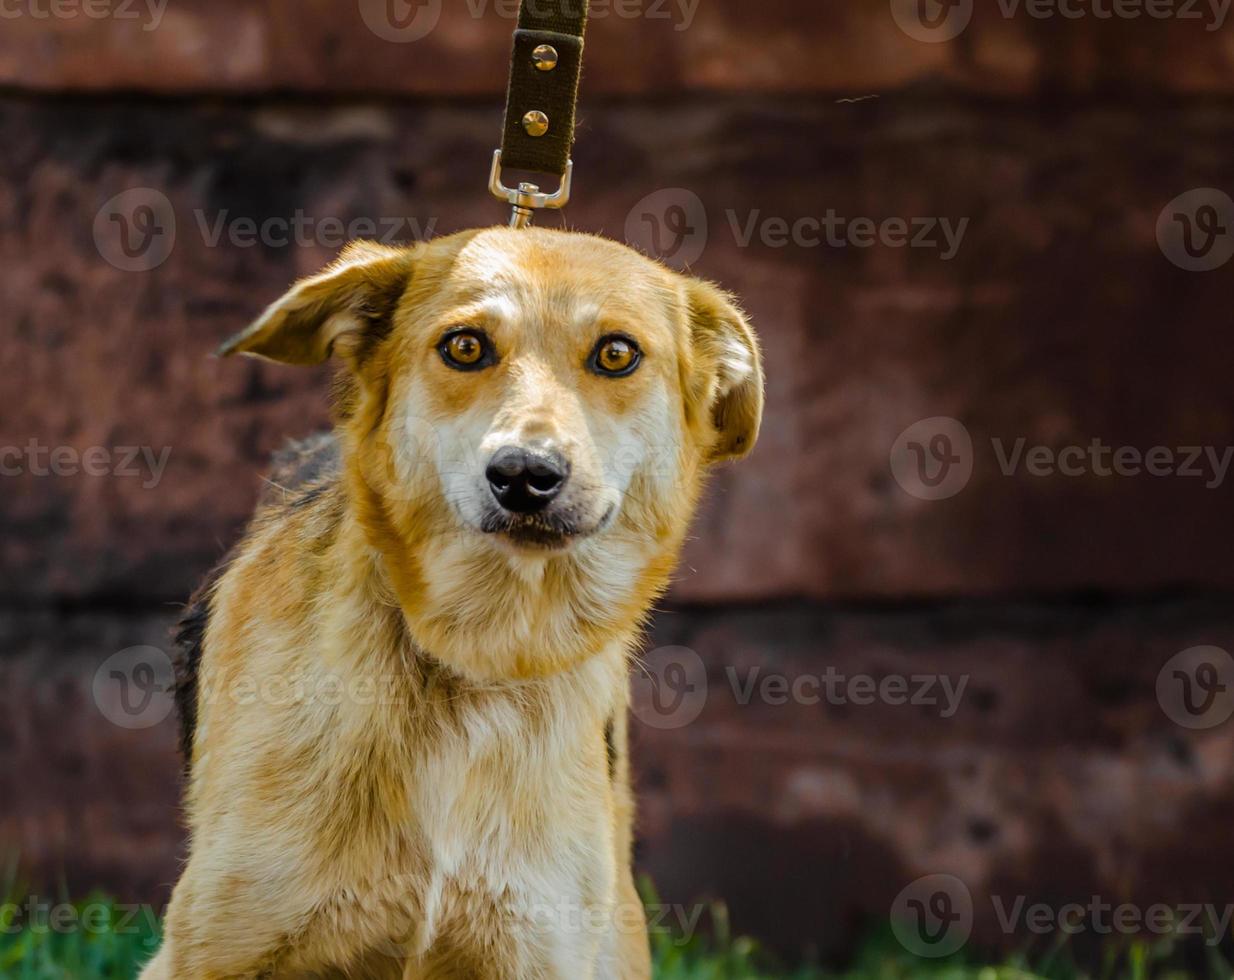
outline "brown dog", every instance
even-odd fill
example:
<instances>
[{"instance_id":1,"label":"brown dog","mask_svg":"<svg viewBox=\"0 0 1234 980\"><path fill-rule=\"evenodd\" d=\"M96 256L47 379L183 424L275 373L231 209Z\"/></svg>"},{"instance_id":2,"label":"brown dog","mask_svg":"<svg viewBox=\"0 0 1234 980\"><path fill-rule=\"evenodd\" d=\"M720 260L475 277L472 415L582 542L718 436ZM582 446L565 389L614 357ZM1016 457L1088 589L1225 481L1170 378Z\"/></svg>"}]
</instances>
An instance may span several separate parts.
<instances>
[{"instance_id":1,"label":"brown dog","mask_svg":"<svg viewBox=\"0 0 1234 980\"><path fill-rule=\"evenodd\" d=\"M460 234L406 250L355 244L328 270L299 284L224 349L299 365L341 359L336 436L308 446L274 478L280 484L225 567L198 597L183 627L190 669L181 684L191 772L188 796L192 851L168 912L164 945L143 980L227 978L646 978L650 972L645 924L630 868L632 805L626 755L627 670L646 612L667 584L710 463L746 454L755 442L763 406L760 350L744 317L726 295L604 239L553 231L494 229Z\"/></svg>"}]
</instances>

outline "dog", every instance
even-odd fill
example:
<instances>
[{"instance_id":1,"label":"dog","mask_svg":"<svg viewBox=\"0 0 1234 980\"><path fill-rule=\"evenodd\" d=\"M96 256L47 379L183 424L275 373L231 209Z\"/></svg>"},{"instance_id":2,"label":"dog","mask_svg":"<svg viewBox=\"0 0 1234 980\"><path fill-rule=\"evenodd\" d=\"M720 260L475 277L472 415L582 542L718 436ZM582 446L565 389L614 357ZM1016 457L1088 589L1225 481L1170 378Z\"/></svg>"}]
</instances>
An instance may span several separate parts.
<instances>
[{"instance_id":1,"label":"dog","mask_svg":"<svg viewBox=\"0 0 1234 980\"><path fill-rule=\"evenodd\" d=\"M762 360L756 335L732 297L610 240L572 232L494 227L398 248L356 242L326 271L300 282L219 351L302 365L338 360L334 434L301 444L280 459L246 537L195 597L182 623L179 699L185 726L189 855L166 914L164 944L142 974L143 980L279 980L314 977L634 980L651 976L647 929L631 868L634 807L627 756L628 673L648 612L669 581L709 468L753 449L764 409Z\"/></svg>"}]
</instances>

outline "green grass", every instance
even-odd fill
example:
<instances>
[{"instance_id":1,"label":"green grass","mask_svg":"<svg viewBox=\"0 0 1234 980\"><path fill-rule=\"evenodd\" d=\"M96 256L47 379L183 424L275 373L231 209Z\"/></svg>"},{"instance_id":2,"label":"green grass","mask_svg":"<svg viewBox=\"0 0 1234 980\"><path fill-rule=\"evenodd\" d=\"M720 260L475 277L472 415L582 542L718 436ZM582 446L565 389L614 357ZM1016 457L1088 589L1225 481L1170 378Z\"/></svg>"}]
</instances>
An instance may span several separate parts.
<instances>
[{"instance_id":1,"label":"green grass","mask_svg":"<svg viewBox=\"0 0 1234 980\"><path fill-rule=\"evenodd\" d=\"M730 935L723 905L712 908L709 933L684 939L661 932L652 935L657 980L1231 980L1231 965L1215 950L1206 950L1203 972L1188 972L1179 965L1181 949L1169 939L1149 943L1127 940L1107 946L1099 968L1085 971L1075 963L1070 945L1046 946L1034 954L1011 957L1000 966L981 966L957 957L939 961L922 960L902 950L889 932L867 941L849 968L839 972L816 969L778 970L754 941ZM74 921L72 928L18 927L13 905L0 904L0 980L134 980L139 966L159 945L158 927L147 914L137 915L102 898L93 898L81 903L59 906L58 914Z\"/></svg>"},{"instance_id":2,"label":"green grass","mask_svg":"<svg viewBox=\"0 0 1234 980\"><path fill-rule=\"evenodd\" d=\"M957 956L939 960L922 959L903 950L889 933L868 939L847 969L827 971L820 968L776 969L774 961L749 939L717 940L696 938L683 945L670 939L653 937L657 980L1230 980L1234 973L1220 954L1212 954L1207 969L1200 973L1188 971L1178 964L1177 951L1168 942L1154 944L1132 941L1106 949L1098 969L1087 969L1077 964L1067 947L1044 951L1040 956L1018 955L1006 958L1000 966L989 966Z\"/></svg>"},{"instance_id":3,"label":"green grass","mask_svg":"<svg viewBox=\"0 0 1234 980\"><path fill-rule=\"evenodd\" d=\"M663 934L651 936L658 980L1233 980L1234 969L1218 948L1188 940L1186 945L1168 937L1149 942L1126 937L1112 940L1101 947L1098 965L1081 966L1069 941L1045 943L1040 948L1005 958L1000 966L986 965L963 953L940 959L924 959L906 951L888 929L866 940L850 965L842 970L824 970L820 968L777 969L773 960L751 939L730 937L723 905L713 907L711 933L693 936L687 941ZM1186 953L1198 954L1204 965L1199 969L1187 969L1183 964Z\"/></svg>"},{"instance_id":4,"label":"green grass","mask_svg":"<svg viewBox=\"0 0 1234 980\"><path fill-rule=\"evenodd\" d=\"M131 980L159 944L158 925L146 915L139 915L102 897L93 897L83 902L57 905L55 914L59 919L28 925L19 922L14 904L0 904L0 980Z\"/></svg>"}]
</instances>

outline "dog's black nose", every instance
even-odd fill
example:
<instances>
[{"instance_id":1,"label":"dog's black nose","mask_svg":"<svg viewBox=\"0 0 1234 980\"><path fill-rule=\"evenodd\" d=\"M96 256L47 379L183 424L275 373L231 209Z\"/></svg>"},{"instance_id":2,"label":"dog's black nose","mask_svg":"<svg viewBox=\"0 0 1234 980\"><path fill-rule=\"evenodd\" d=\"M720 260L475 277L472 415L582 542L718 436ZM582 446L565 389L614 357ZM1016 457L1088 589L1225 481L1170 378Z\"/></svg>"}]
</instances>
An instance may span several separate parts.
<instances>
[{"instance_id":1,"label":"dog's black nose","mask_svg":"<svg viewBox=\"0 0 1234 980\"><path fill-rule=\"evenodd\" d=\"M569 472L568 463L559 454L534 452L511 446L499 449L486 468L486 477L494 495L503 508L514 513L529 514L542 510L559 494L566 482Z\"/></svg>"}]
</instances>

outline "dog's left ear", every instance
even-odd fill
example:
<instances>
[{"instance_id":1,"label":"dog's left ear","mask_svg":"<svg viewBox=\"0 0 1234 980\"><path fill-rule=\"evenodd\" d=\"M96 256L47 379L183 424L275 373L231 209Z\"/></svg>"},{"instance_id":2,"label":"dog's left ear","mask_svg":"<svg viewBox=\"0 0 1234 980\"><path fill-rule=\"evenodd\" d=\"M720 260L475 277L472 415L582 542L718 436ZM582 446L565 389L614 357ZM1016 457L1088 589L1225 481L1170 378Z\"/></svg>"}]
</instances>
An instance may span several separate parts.
<instances>
[{"instance_id":1,"label":"dog's left ear","mask_svg":"<svg viewBox=\"0 0 1234 980\"><path fill-rule=\"evenodd\" d=\"M693 377L687 384L690 397L702 424L711 426L714 442L710 445L709 462L742 458L753 449L760 429L764 399L764 380L759 342L747 318L731 296L709 283L693 279L687 286L690 327L694 362Z\"/></svg>"},{"instance_id":2,"label":"dog's left ear","mask_svg":"<svg viewBox=\"0 0 1234 980\"><path fill-rule=\"evenodd\" d=\"M411 277L416 254L414 249L392 248L369 242L354 242L345 249L336 262L318 275L302 280L264 312L251 326L222 345L218 355L247 354L289 364L308 365L319 364L337 353L353 361L359 359L367 346L388 332L391 317Z\"/></svg>"}]
</instances>

